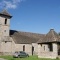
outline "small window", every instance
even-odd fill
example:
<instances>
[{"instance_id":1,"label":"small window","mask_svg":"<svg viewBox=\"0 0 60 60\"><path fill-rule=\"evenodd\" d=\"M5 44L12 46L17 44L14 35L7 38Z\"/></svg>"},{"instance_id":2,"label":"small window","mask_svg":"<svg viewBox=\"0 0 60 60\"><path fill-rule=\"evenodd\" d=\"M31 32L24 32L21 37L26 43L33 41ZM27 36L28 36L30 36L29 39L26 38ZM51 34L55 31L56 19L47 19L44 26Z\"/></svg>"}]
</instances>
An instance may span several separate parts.
<instances>
[{"instance_id":1,"label":"small window","mask_svg":"<svg viewBox=\"0 0 60 60\"><path fill-rule=\"evenodd\" d=\"M5 24L7 24L7 19L5 19Z\"/></svg>"},{"instance_id":2,"label":"small window","mask_svg":"<svg viewBox=\"0 0 60 60\"><path fill-rule=\"evenodd\" d=\"M7 41L4 42L7 43Z\"/></svg>"},{"instance_id":3,"label":"small window","mask_svg":"<svg viewBox=\"0 0 60 60\"><path fill-rule=\"evenodd\" d=\"M45 47L44 45L44 49L45 51Z\"/></svg>"},{"instance_id":4,"label":"small window","mask_svg":"<svg viewBox=\"0 0 60 60\"><path fill-rule=\"evenodd\" d=\"M26 53L22 51L22 52L19 53L25 54Z\"/></svg>"},{"instance_id":5,"label":"small window","mask_svg":"<svg viewBox=\"0 0 60 60\"><path fill-rule=\"evenodd\" d=\"M25 51L25 45L23 45L23 51Z\"/></svg>"},{"instance_id":6,"label":"small window","mask_svg":"<svg viewBox=\"0 0 60 60\"><path fill-rule=\"evenodd\" d=\"M3 31L6 32L6 30Z\"/></svg>"}]
</instances>

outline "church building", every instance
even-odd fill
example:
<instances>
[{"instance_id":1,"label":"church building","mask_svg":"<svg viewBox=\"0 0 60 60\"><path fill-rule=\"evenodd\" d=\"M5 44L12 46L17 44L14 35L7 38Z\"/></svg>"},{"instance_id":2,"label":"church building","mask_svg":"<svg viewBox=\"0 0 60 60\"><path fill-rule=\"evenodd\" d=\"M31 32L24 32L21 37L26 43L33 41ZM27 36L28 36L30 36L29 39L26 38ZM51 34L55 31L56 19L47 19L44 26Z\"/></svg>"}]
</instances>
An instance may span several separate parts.
<instances>
[{"instance_id":1,"label":"church building","mask_svg":"<svg viewBox=\"0 0 60 60\"><path fill-rule=\"evenodd\" d=\"M46 34L42 34L27 32L23 32L14 30L10 30L10 20L12 17L6 10L2 10L4 11L0 12L0 55L11 55L16 51L24 51L30 55L38 55L39 58L54 58L59 57L60 53L60 34L57 33L53 30L55 29L50 29L50 31Z\"/></svg>"}]
</instances>

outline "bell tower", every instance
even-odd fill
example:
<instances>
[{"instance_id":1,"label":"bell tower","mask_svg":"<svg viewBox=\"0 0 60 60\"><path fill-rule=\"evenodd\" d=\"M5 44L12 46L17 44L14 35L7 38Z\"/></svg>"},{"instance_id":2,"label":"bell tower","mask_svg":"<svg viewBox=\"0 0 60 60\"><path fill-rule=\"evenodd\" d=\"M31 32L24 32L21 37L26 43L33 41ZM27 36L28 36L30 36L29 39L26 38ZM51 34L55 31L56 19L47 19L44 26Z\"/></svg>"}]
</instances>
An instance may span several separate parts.
<instances>
[{"instance_id":1,"label":"bell tower","mask_svg":"<svg viewBox=\"0 0 60 60\"><path fill-rule=\"evenodd\" d=\"M2 10L4 11L0 12L0 37L5 37L9 36L10 24L10 20L12 17L6 10Z\"/></svg>"}]
</instances>

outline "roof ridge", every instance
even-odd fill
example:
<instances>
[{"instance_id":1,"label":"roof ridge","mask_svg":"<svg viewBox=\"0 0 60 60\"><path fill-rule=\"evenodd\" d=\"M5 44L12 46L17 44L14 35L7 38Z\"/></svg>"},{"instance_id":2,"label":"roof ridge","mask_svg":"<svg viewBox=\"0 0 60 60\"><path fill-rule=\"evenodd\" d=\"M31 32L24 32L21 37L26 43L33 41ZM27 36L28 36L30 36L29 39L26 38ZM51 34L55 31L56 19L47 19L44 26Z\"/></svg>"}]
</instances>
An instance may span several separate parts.
<instances>
[{"instance_id":1,"label":"roof ridge","mask_svg":"<svg viewBox=\"0 0 60 60\"><path fill-rule=\"evenodd\" d=\"M8 13L6 9L5 9L1 11L0 14L1 15L7 16L11 18L12 16Z\"/></svg>"},{"instance_id":2,"label":"roof ridge","mask_svg":"<svg viewBox=\"0 0 60 60\"><path fill-rule=\"evenodd\" d=\"M58 35L54 30L50 30L43 38L42 40L40 39L38 40L41 40L37 42L39 43L49 42L53 42L58 40Z\"/></svg>"},{"instance_id":3,"label":"roof ridge","mask_svg":"<svg viewBox=\"0 0 60 60\"><path fill-rule=\"evenodd\" d=\"M56 38L54 32L56 31L53 30L52 32L54 41L56 41Z\"/></svg>"},{"instance_id":4,"label":"roof ridge","mask_svg":"<svg viewBox=\"0 0 60 60\"><path fill-rule=\"evenodd\" d=\"M2 13L6 13L10 15L7 11L6 9L5 9L0 12Z\"/></svg>"}]
</instances>

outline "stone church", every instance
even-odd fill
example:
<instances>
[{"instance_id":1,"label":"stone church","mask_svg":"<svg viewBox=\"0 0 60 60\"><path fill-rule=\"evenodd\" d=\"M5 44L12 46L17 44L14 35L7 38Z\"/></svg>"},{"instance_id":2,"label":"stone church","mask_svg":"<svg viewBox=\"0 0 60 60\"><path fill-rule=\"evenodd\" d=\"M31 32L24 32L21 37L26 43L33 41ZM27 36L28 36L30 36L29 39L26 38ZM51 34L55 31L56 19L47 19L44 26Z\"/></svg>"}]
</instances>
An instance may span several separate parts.
<instances>
[{"instance_id":1,"label":"stone church","mask_svg":"<svg viewBox=\"0 0 60 60\"><path fill-rule=\"evenodd\" d=\"M6 10L2 10L4 11L0 12L0 55L11 55L16 51L24 51L30 55L38 55L38 57L43 58L54 58L59 57L60 53L60 34L57 33L53 30L55 29L50 29L50 31L46 34L40 34L27 32L23 32L14 30L10 30L10 20L12 17Z\"/></svg>"}]
</instances>

